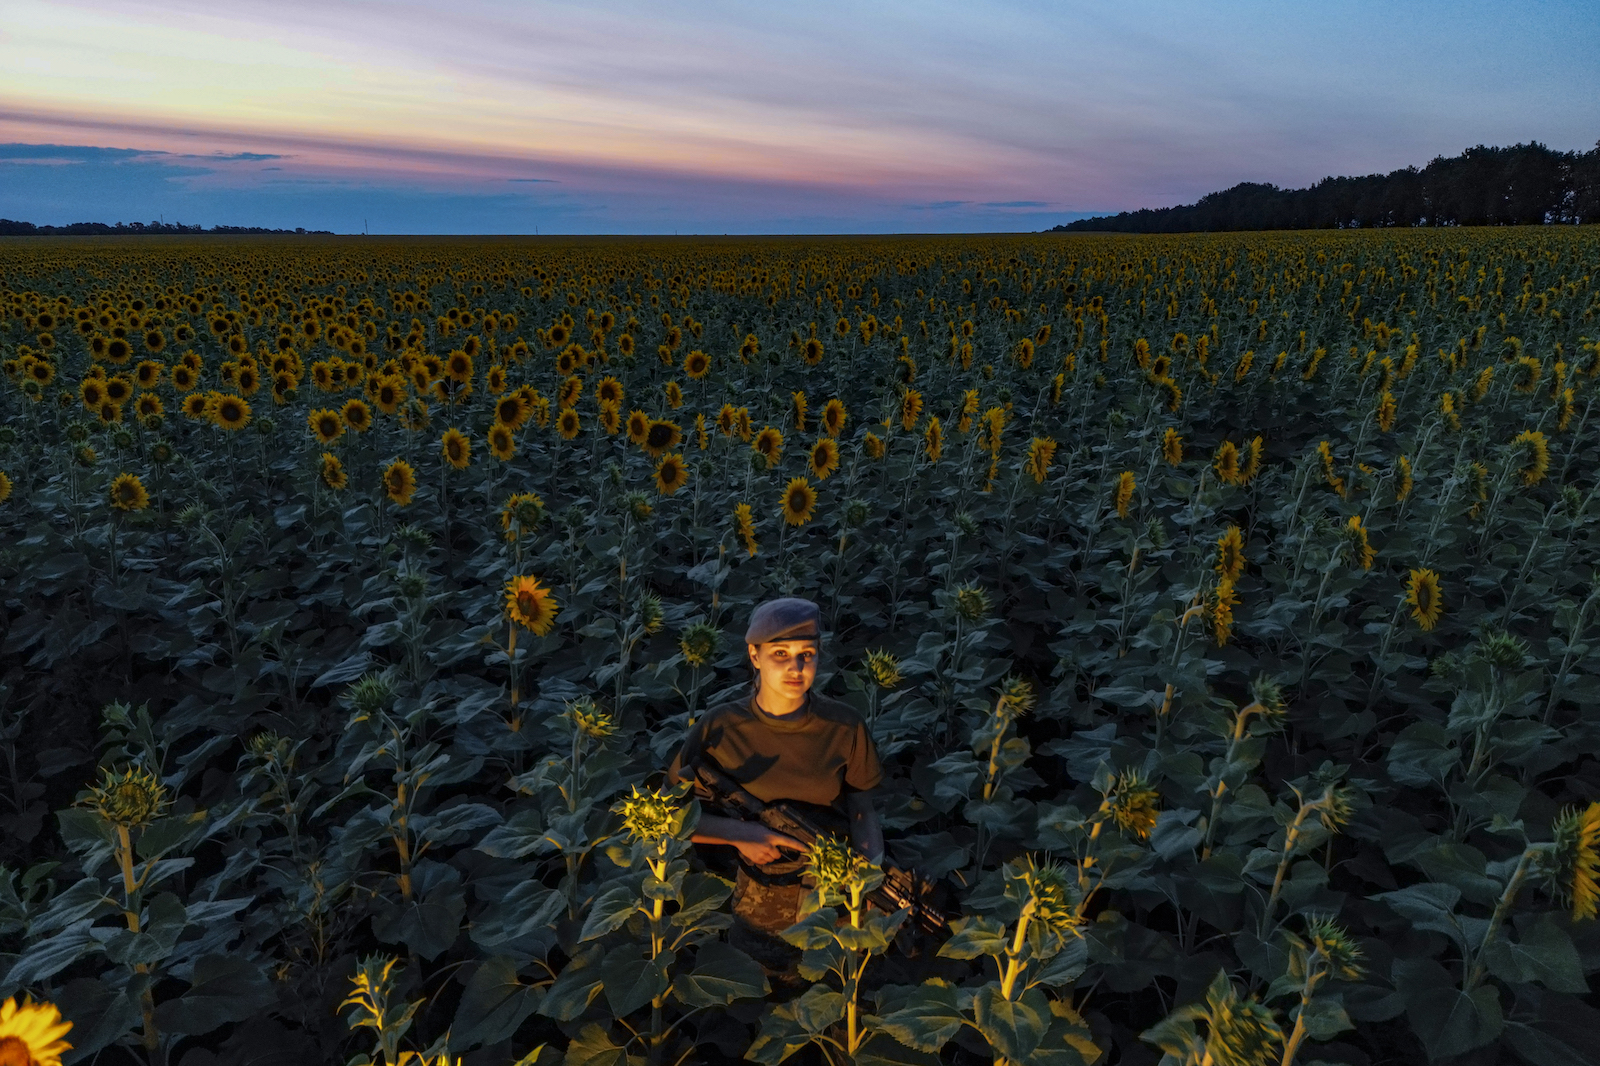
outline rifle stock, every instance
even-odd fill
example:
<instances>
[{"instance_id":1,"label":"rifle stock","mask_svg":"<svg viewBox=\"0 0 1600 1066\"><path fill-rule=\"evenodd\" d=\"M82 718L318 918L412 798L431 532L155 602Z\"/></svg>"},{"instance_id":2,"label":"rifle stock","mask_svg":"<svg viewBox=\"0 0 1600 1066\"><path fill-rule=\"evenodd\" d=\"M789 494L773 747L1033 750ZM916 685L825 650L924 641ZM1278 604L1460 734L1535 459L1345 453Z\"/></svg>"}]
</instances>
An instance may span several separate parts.
<instances>
[{"instance_id":1,"label":"rifle stock","mask_svg":"<svg viewBox=\"0 0 1600 1066\"><path fill-rule=\"evenodd\" d=\"M700 798L721 809L730 816L760 822L773 831L792 837L809 847L820 837L833 831L815 815L796 802L783 800L764 802L746 790L707 756L703 755L695 767L696 790ZM929 933L948 934L948 919L930 900L933 885L910 871L886 861L880 865L884 882L867 896L868 900L887 914L906 908L918 927Z\"/></svg>"}]
</instances>

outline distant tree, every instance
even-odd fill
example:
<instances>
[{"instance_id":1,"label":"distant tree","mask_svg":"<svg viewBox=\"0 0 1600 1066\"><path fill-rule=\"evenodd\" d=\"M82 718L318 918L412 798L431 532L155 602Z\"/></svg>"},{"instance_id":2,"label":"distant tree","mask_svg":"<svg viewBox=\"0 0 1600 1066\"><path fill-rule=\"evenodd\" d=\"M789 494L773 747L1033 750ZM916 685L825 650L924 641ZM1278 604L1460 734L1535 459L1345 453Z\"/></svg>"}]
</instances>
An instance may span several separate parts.
<instances>
[{"instance_id":1,"label":"distant tree","mask_svg":"<svg viewBox=\"0 0 1600 1066\"><path fill-rule=\"evenodd\" d=\"M1436 157L1420 170L1415 167L1359 177L1327 177L1305 189L1281 189L1271 184L1246 182L1202 197L1194 204L1085 219L1055 227L1054 231L1171 232L1321 228L1374 228L1408 226L1549 224L1600 221L1600 141L1591 153L1557 152L1536 141L1507 147L1475 146L1454 157Z\"/></svg>"}]
</instances>

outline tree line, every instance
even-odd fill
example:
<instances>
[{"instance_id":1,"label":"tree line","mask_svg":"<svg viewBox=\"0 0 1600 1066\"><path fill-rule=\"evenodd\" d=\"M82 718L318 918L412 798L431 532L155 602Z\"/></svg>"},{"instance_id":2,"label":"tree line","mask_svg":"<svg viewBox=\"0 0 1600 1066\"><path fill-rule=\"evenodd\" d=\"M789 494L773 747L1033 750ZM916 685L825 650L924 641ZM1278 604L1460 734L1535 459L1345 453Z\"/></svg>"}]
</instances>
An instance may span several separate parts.
<instances>
[{"instance_id":1,"label":"tree line","mask_svg":"<svg viewBox=\"0 0 1600 1066\"><path fill-rule=\"evenodd\" d=\"M302 227L292 229L215 225L208 229L198 224L186 225L179 222L168 224L161 221L107 224L100 222L78 222L61 226L38 225L28 222L0 218L0 236L69 236L136 235L215 234L332 234L326 230L308 230Z\"/></svg>"},{"instance_id":2,"label":"tree line","mask_svg":"<svg viewBox=\"0 0 1600 1066\"><path fill-rule=\"evenodd\" d=\"M1589 152L1555 151L1538 142L1502 147L1475 146L1454 157L1437 157L1420 169L1414 166L1379 175L1327 177L1305 189L1283 189L1268 183L1246 182L1205 196L1192 205L1140 210L1084 219L1053 227L1052 232L1102 231L1144 233L1433 226L1570 224L1600 222L1600 142Z\"/></svg>"}]
</instances>

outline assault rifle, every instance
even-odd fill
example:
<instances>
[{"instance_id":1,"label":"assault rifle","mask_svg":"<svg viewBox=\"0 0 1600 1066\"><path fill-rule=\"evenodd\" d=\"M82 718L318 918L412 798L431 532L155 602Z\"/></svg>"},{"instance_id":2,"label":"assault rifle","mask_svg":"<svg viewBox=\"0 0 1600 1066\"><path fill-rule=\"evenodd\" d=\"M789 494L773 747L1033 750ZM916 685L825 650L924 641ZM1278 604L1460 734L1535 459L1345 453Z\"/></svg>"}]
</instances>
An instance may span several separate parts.
<instances>
[{"instance_id":1,"label":"assault rifle","mask_svg":"<svg viewBox=\"0 0 1600 1066\"><path fill-rule=\"evenodd\" d=\"M832 810L790 800L763 801L751 794L712 760L708 754L703 753L694 765L696 790L699 797L732 817L759 822L774 831L793 838L808 847L823 835L842 835L826 823L838 817ZM929 933L948 934L948 918L931 899L935 886L914 873L885 861L881 866L883 883L866 898L886 914L908 907L912 919L918 927Z\"/></svg>"}]
</instances>

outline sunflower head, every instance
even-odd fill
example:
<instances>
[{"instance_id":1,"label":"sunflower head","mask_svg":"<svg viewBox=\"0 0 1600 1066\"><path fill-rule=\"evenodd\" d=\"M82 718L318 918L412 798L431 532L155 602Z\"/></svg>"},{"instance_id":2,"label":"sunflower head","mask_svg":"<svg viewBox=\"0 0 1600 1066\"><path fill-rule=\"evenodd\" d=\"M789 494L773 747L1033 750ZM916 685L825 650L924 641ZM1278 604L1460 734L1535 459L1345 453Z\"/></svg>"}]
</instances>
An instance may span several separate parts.
<instances>
[{"instance_id":1,"label":"sunflower head","mask_svg":"<svg viewBox=\"0 0 1600 1066\"><path fill-rule=\"evenodd\" d=\"M1600 802L1593 802L1584 808L1568 808L1556 821L1553 828L1553 842L1544 867L1551 886L1564 902L1570 906L1573 920L1593 919L1600 911Z\"/></svg>"},{"instance_id":2,"label":"sunflower head","mask_svg":"<svg viewBox=\"0 0 1600 1066\"><path fill-rule=\"evenodd\" d=\"M602 710L594 700L587 698L582 698L568 705L563 712L562 716L574 731L595 740L604 740L614 735L618 729L614 717Z\"/></svg>"},{"instance_id":3,"label":"sunflower head","mask_svg":"<svg viewBox=\"0 0 1600 1066\"><path fill-rule=\"evenodd\" d=\"M535 530L542 522L545 510L542 499L534 493L517 493L509 497L501 512L501 523L507 540L516 540L522 533Z\"/></svg>"},{"instance_id":4,"label":"sunflower head","mask_svg":"<svg viewBox=\"0 0 1600 1066\"><path fill-rule=\"evenodd\" d=\"M703 622L696 622L686 628L680 640L679 647L685 661L692 667L699 667L708 663L717 651L720 635L715 627Z\"/></svg>"},{"instance_id":5,"label":"sunflower head","mask_svg":"<svg viewBox=\"0 0 1600 1066\"><path fill-rule=\"evenodd\" d=\"M626 832L632 840L654 847L658 852L664 849L666 839L678 836L684 830L688 809L682 802L684 792L682 787L665 790L642 790L636 785L632 785L631 794L614 805L612 811L621 817Z\"/></svg>"},{"instance_id":6,"label":"sunflower head","mask_svg":"<svg viewBox=\"0 0 1600 1066\"><path fill-rule=\"evenodd\" d=\"M102 779L78 805L86 807L114 825L126 828L141 828L149 825L169 807L166 788L154 774L138 767L131 766L118 773L102 767Z\"/></svg>"},{"instance_id":7,"label":"sunflower head","mask_svg":"<svg viewBox=\"0 0 1600 1066\"><path fill-rule=\"evenodd\" d=\"M816 491L805 477L795 477L790 480L784 491L782 503L782 516L789 525L799 526L811 520L817 497Z\"/></svg>"},{"instance_id":8,"label":"sunflower head","mask_svg":"<svg viewBox=\"0 0 1600 1066\"><path fill-rule=\"evenodd\" d=\"M843 837L829 833L819 836L807 851L805 872L814 880L817 901L823 904L835 903L865 889L873 882L881 880L881 871Z\"/></svg>"},{"instance_id":9,"label":"sunflower head","mask_svg":"<svg viewBox=\"0 0 1600 1066\"><path fill-rule=\"evenodd\" d=\"M0 1003L0 1066L61 1066L61 1055L73 1046L63 1039L74 1023L62 1020L59 1009L53 1004L25 999L19 1004L14 996Z\"/></svg>"},{"instance_id":10,"label":"sunflower head","mask_svg":"<svg viewBox=\"0 0 1600 1066\"><path fill-rule=\"evenodd\" d=\"M1106 798L1112 817L1120 830L1139 839L1147 839L1159 816L1159 794L1146 783L1137 771L1129 769L1116 777Z\"/></svg>"},{"instance_id":11,"label":"sunflower head","mask_svg":"<svg viewBox=\"0 0 1600 1066\"><path fill-rule=\"evenodd\" d=\"M656 470L655 478L658 491L663 495L672 495L685 486L689 479L689 471L682 455L677 453L669 453L661 458Z\"/></svg>"},{"instance_id":12,"label":"sunflower head","mask_svg":"<svg viewBox=\"0 0 1600 1066\"><path fill-rule=\"evenodd\" d=\"M554 626L559 606L549 589L541 585L535 576L516 576L508 582L505 589L505 612L511 621L528 629L538 636L546 636Z\"/></svg>"},{"instance_id":13,"label":"sunflower head","mask_svg":"<svg viewBox=\"0 0 1600 1066\"><path fill-rule=\"evenodd\" d=\"M960 587L954 592L953 603L957 615L968 624L975 624L982 621L990 609L990 599L981 587L969 584Z\"/></svg>"},{"instance_id":14,"label":"sunflower head","mask_svg":"<svg viewBox=\"0 0 1600 1066\"><path fill-rule=\"evenodd\" d=\"M441 439L441 455L456 470L465 469L471 462L471 445L467 437L454 427L446 430Z\"/></svg>"},{"instance_id":15,"label":"sunflower head","mask_svg":"<svg viewBox=\"0 0 1600 1066\"><path fill-rule=\"evenodd\" d=\"M1077 934L1083 920L1077 913L1077 892L1075 883L1064 864L1054 861L1042 861L1030 854L1005 865L1006 896L1021 905L1021 912L1029 919L1029 933L1036 931L1058 940Z\"/></svg>"},{"instance_id":16,"label":"sunflower head","mask_svg":"<svg viewBox=\"0 0 1600 1066\"><path fill-rule=\"evenodd\" d=\"M1217 541L1217 558L1215 569L1220 578L1236 582L1243 572L1245 563L1241 528L1231 524Z\"/></svg>"},{"instance_id":17,"label":"sunflower head","mask_svg":"<svg viewBox=\"0 0 1600 1066\"><path fill-rule=\"evenodd\" d=\"M653 419L649 423L641 446L653 457L658 458L670 449L680 444L682 440L681 429L677 423L666 420Z\"/></svg>"},{"instance_id":18,"label":"sunflower head","mask_svg":"<svg viewBox=\"0 0 1600 1066\"><path fill-rule=\"evenodd\" d=\"M344 489L348 482L348 477L343 468L341 460L334 454L330 452L324 452L321 456L319 475L320 479L327 488L337 491Z\"/></svg>"},{"instance_id":19,"label":"sunflower head","mask_svg":"<svg viewBox=\"0 0 1600 1066\"><path fill-rule=\"evenodd\" d=\"M1365 973L1364 953L1349 933L1328 916L1311 916L1307 918L1305 940L1291 938L1291 946L1299 944L1299 950L1291 953L1291 973L1298 967L1302 972L1297 975L1303 979L1305 966L1315 963L1317 956L1331 975L1341 980L1352 982L1360 981ZM1303 956L1296 967L1295 955Z\"/></svg>"},{"instance_id":20,"label":"sunflower head","mask_svg":"<svg viewBox=\"0 0 1600 1066\"><path fill-rule=\"evenodd\" d=\"M883 650L868 650L866 654L866 671L875 684L884 689L891 689L900 683L903 679L898 658Z\"/></svg>"},{"instance_id":21,"label":"sunflower head","mask_svg":"<svg viewBox=\"0 0 1600 1066\"><path fill-rule=\"evenodd\" d=\"M1412 569L1408 580L1405 601L1412 609L1410 614L1425 632L1434 628L1442 614L1442 596L1438 572L1430 569Z\"/></svg>"},{"instance_id":22,"label":"sunflower head","mask_svg":"<svg viewBox=\"0 0 1600 1066\"><path fill-rule=\"evenodd\" d=\"M823 437L816 442L811 451L810 466L813 473L819 480L827 479L839 466L839 447L832 437Z\"/></svg>"},{"instance_id":23,"label":"sunflower head","mask_svg":"<svg viewBox=\"0 0 1600 1066\"><path fill-rule=\"evenodd\" d=\"M130 512L142 510L149 506L149 496L137 475L122 473L113 478L109 491L110 505L119 511Z\"/></svg>"},{"instance_id":24,"label":"sunflower head","mask_svg":"<svg viewBox=\"0 0 1600 1066\"><path fill-rule=\"evenodd\" d=\"M386 494L391 501L400 506L405 506L410 503L417 486L414 469L404 460L396 460L385 469L383 476L383 483Z\"/></svg>"}]
</instances>

